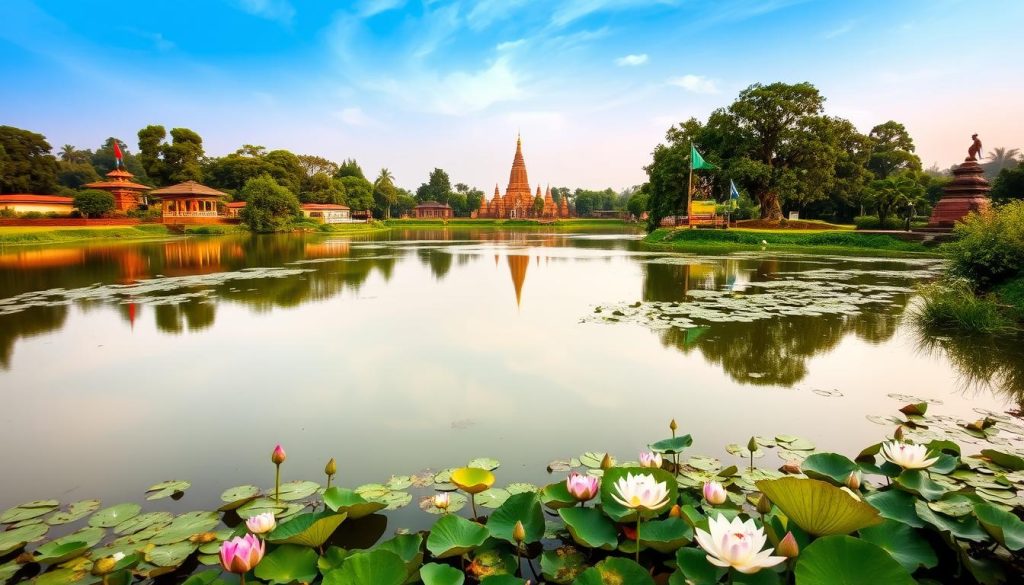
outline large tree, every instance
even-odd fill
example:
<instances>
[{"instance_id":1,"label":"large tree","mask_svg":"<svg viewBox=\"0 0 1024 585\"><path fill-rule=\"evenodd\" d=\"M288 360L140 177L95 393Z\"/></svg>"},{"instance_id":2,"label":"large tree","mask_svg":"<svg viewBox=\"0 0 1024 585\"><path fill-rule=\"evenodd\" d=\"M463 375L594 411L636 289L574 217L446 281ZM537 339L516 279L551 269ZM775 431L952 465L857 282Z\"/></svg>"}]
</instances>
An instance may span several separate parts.
<instances>
[{"instance_id":1,"label":"large tree","mask_svg":"<svg viewBox=\"0 0 1024 585\"><path fill-rule=\"evenodd\" d=\"M361 168L355 159L347 159L339 165L335 175L337 178L352 177L356 177L365 180L365 176Z\"/></svg>"},{"instance_id":2,"label":"large tree","mask_svg":"<svg viewBox=\"0 0 1024 585\"><path fill-rule=\"evenodd\" d=\"M240 213L241 220L254 231L261 232L270 232L286 230L299 213L300 205L296 196L287 189L278 184L276 180L269 175L263 175L246 182L240 191L240 195L247 203Z\"/></svg>"},{"instance_id":3,"label":"large tree","mask_svg":"<svg viewBox=\"0 0 1024 585\"><path fill-rule=\"evenodd\" d=\"M891 215L903 215L900 213L920 203L925 193L925 189L916 179L915 173L910 170L904 170L884 178L872 181L867 188L867 201L874 209L879 218L881 227L885 228L886 219Z\"/></svg>"},{"instance_id":4,"label":"large tree","mask_svg":"<svg viewBox=\"0 0 1024 585\"><path fill-rule=\"evenodd\" d=\"M999 203L1003 203L1017 199L1024 199L1024 160L1018 164L1017 168L1005 168L1000 172L995 181L992 188L991 196L993 200Z\"/></svg>"},{"instance_id":5,"label":"large tree","mask_svg":"<svg viewBox=\"0 0 1024 585\"><path fill-rule=\"evenodd\" d=\"M871 141L872 150L868 166L877 179L883 179L894 173L906 170L920 171L922 167L920 159L915 153L915 145L904 125L894 121L889 121L873 127L868 136Z\"/></svg>"},{"instance_id":6,"label":"large tree","mask_svg":"<svg viewBox=\"0 0 1024 585\"><path fill-rule=\"evenodd\" d=\"M188 180L203 181L203 165L206 160L201 136L194 131L186 128L175 128L170 131L171 143L165 143L166 131L162 125L151 125L140 130L138 134L141 166L150 179L161 185L165 185Z\"/></svg>"},{"instance_id":7,"label":"large tree","mask_svg":"<svg viewBox=\"0 0 1024 585\"><path fill-rule=\"evenodd\" d=\"M305 189L299 193L299 198L302 203L337 204L343 204L346 200L346 195L345 188L341 180L335 178L325 173L317 173L307 181Z\"/></svg>"},{"instance_id":8,"label":"large tree","mask_svg":"<svg viewBox=\"0 0 1024 585\"><path fill-rule=\"evenodd\" d=\"M374 207L373 190L373 185L367 179L352 175L340 177L339 182L344 186L346 202L353 211L369 210Z\"/></svg>"},{"instance_id":9,"label":"large tree","mask_svg":"<svg viewBox=\"0 0 1024 585\"><path fill-rule=\"evenodd\" d=\"M1007 169L1013 169L1020 161L1020 149L1016 148L996 147L986 155L988 162L982 164L988 178L993 179L999 175L1002 170Z\"/></svg>"},{"instance_id":10,"label":"large tree","mask_svg":"<svg viewBox=\"0 0 1024 585\"><path fill-rule=\"evenodd\" d=\"M0 193L52 193L57 187L57 174L58 166L56 158L50 154L51 146L41 134L9 126L0 126Z\"/></svg>"},{"instance_id":11,"label":"large tree","mask_svg":"<svg viewBox=\"0 0 1024 585\"><path fill-rule=\"evenodd\" d=\"M429 175L428 182L421 185L417 190L417 199L422 202L425 201L435 201L445 203L449 201L452 190L451 182L448 174L443 170L439 168L435 168Z\"/></svg>"},{"instance_id":12,"label":"large tree","mask_svg":"<svg viewBox=\"0 0 1024 585\"><path fill-rule=\"evenodd\" d=\"M389 220L391 217L391 207L396 204L398 199L398 192L393 182L394 178L393 174L386 168L382 168L377 178L374 183L373 197L375 202L375 208L377 215Z\"/></svg>"},{"instance_id":13,"label":"large tree","mask_svg":"<svg viewBox=\"0 0 1024 585\"><path fill-rule=\"evenodd\" d=\"M115 139L121 150L124 169L136 176L136 180L144 182L150 180L139 158L135 156L124 142L113 137L109 137L97 150L90 155L90 161L97 174L103 176L115 169L117 164L113 146Z\"/></svg>"}]
</instances>

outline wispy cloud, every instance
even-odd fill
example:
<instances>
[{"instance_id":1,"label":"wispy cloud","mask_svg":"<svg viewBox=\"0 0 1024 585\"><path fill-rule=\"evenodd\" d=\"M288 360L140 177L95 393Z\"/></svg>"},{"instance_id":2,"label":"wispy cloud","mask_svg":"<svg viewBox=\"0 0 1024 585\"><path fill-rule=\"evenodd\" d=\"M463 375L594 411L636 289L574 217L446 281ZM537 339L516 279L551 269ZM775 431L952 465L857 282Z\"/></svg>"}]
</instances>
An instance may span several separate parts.
<instances>
[{"instance_id":1,"label":"wispy cloud","mask_svg":"<svg viewBox=\"0 0 1024 585\"><path fill-rule=\"evenodd\" d=\"M564 27L575 21L586 17L592 14L604 11L615 11L639 8L655 5L675 5L677 0L569 0L560 3L551 16L551 25L558 27Z\"/></svg>"},{"instance_id":2,"label":"wispy cloud","mask_svg":"<svg viewBox=\"0 0 1024 585\"><path fill-rule=\"evenodd\" d=\"M507 18L512 12L534 0L478 0L469 11L466 17L467 22L470 28L477 31L482 30L495 23Z\"/></svg>"},{"instance_id":3,"label":"wispy cloud","mask_svg":"<svg viewBox=\"0 0 1024 585\"><path fill-rule=\"evenodd\" d=\"M617 66L638 66L647 63L648 59L648 54L630 54L616 59L615 62Z\"/></svg>"},{"instance_id":4,"label":"wispy cloud","mask_svg":"<svg viewBox=\"0 0 1024 585\"><path fill-rule=\"evenodd\" d=\"M423 58L433 53L442 44L453 36L460 29L459 4L454 4L427 12L418 28L423 29L422 39L412 53L415 58Z\"/></svg>"},{"instance_id":5,"label":"wispy cloud","mask_svg":"<svg viewBox=\"0 0 1024 585\"><path fill-rule=\"evenodd\" d=\"M407 0L363 0L359 4L357 10L361 17L371 17L378 14L403 7Z\"/></svg>"},{"instance_id":6,"label":"wispy cloud","mask_svg":"<svg viewBox=\"0 0 1024 585\"><path fill-rule=\"evenodd\" d=\"M833 39L844 35L854 30L857 24L857 21L851 20L835 28L826 31L821 35L823 39Z\"/></svg>"},{"instance_id":7,"label":"wispy cloud","mask_svg":"<svg viewBox=\"0 0 1024 585\"><path fill-rule=\"evenodd\" d=\"M348 107L334 113L334 116L346 124L359 127L372 125L376 122L370 117L359 107Z\"/></svg>"},{"instance_id":8,"label":"wispy cloud","mask_svg":"<svg viewBox=\"0 0 1024 585\"><path fill-rule=\"evenodd\" d=\"M500 43L495 47L497 51L502 52L506 51L510 51L523 46L527 43L526 39L518 39L514 41L508 41Z\"/></svg>"},{"instance_id":9,"label":"wispy cloud","mask_svg":"<svg viewBox=\"0 0 1024 585\"><path fill-rule=\"evenodd\" d=\"M715 81L703 76L691 74L681 76L669 79L668 84L680 87L692 93L705 94L716 94L720 92Z\"/></svg>"},{"instance_id":10,"label":"wispy cloud","mask_svg":"<svg viewBox=\"0 0 1024 585\"><path fill-rule=\"evenodd\" d=\"M362 85L364 89L381 92L404 105L408 109L453 116L463 116L483 111L496 104L523 99L526 95L523 76L513 69L507 56L501 56L488 66L476 71L456 71L442 75L431 71L416 71L404 77L365 81Z\"/></svg>"},{"instance_id":11,"label":"wispy cloud","mask_svg":"<svg viewBox=\"0 0 1024 585\"><path fill-rule=\"evenodd\" d=\"M132 27L120 27L124 32L146 40L150 41L157 50L162 51L169 51L177 47L175 43L165 38L163 34L158 32L153 32L142 30Z\"/></svg>"},{"instance_id":12,"label":"wispy cloud","mask_svg":"<svg viewBox=\"0 0 1024 585\"><path fill-rule=\"evenodd\" d=\"M242 10L252 15L270 20L279 22L286 25L290 25L295 13L295 9L288 0L233 0L233 4Z\"/></svg>"}]
</instances>

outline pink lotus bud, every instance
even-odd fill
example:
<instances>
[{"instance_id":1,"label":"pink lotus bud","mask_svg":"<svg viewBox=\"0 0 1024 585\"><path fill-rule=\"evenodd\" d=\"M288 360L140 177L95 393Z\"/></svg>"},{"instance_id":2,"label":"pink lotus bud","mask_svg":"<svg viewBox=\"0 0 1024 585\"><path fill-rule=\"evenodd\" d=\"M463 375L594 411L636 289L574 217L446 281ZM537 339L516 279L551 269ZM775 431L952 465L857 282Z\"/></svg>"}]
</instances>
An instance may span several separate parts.
<instances>
[{"instance_id":1,"label":"pink lotus bud","mask_svg":"<svg viewBox=\"0 0 1024 585\"><path fill-rule=\"evenodd\" d=\"M725 488L718 482L712 481L710 482L706 482L703 487L703 494L706 501L710 504L715 505L719 505L723 503L727 500L727 494Z\"/></svg>"},{"instance_id":2,"label":"pink lotus bud","mask_svg":"<svg viewBox=\"0 0 1024 585\"><path fill-rule=\"evenodd\" d=\"M237 537L222 543L220 549L220 559L222 567L228 572L242 574L249 572L262 560L265 552L265 544L256 535L248 534L243 537Z\"/></svg>"},{"instance_id":3,"label":"pink lotus bud","mask_svg":"<svg viewBox=\"0 0 1024 585\"><path fill-rule=\"evenodd\" d=\"M846 480L845 485L851 490L855 491L859 489L861 485L861 479L860 474L856 471L852 471L848 476Z\"/></svg>"},{"instance_id":4,"label":"pink lotus bud","mask_svg":"<svg viewBox=\"0 0 1024 585\"><path fill-rule=\"evenodd\" d=\"M661 455L653 452L641 452L639 455L640 466L647 468L662 468L663 459Z\"/></svg>"},{"instance_id":5,"label":"pink lotus bud","mask_svg":"<svg viewBox=\"0 0 1024 585\"><path fill-rule=\"evenodd\" d=\"M677 503L670 508L669 517L674 518L682 518L682 513L681 508Z\"/></svg>"},{"instance_id":6,"label":"pink lotus bud","mask_svg":"<svg viewBox=\"0 0 1024 585\"><path fill-rule=\"evenodd\" d=\"M276 526L276 521L273 512L266 512L251 517L246 520L246 525L249 531L255 534L264 534L273 530Z\"/></svg>"},{"instance_id":7,"label":"pink lotus bud","mask_svg":"<svg viewBox=\"0 0 1024 585\"><path fill-rule=\"evenodd\" d=\"M285 451L280 444L277 444L272 453L271 459L274 464L279 465L283 463L286 459L286 455Z\"/></svg>"},{"instance_id":8,"label":"pink lotus bud","mask_svg":"<svg viewBox=\"0 0 1024 585\"><path fill-rule=\"evenodd\" d=\"M598 492L599 486L599 479L593 476L580 474L576 472L571 472L566 481L567 490L577 501L584 502L594 498Z\"/></svg>"},{"instance_id":9,"label":"pink lotus bud","mask_svg":"<svg viewBox=\"0 0 1024 585\"><path fill-rule=\"evenodd\" d=\"M794 558L798 556L799 552L799 546L792 532L787 532L786 536L781 540L776 548L776 551L779 556L790 558Z\"/></svg>"}]
</instances>

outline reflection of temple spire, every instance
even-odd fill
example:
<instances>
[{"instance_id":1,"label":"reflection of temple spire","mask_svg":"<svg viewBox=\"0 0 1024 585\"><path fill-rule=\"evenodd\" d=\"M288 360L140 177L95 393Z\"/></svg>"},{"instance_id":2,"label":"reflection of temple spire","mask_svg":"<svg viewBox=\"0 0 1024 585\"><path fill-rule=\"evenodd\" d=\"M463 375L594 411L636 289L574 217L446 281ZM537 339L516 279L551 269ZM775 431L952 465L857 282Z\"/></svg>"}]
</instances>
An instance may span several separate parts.
<instances>
[{"instance_id":1,"label":"reflection of temple spire","mask_svg":"<svg viewBox=\"0 0 1024 585\"><path fill-rule=\"evenodd\" d=\"M515 290L516 296L517 308L521 303L521 296L523 285L525 281L526 272L529 264L529 255L508 255L507 258L510 271Z\"/></svg>"},{"instance_id":2,"label":"reflection of temple spire","mask_svg":"<svg viewBox=\"0 0 1024 585\"><path fill-rule=\"evenodd\" d=\"M130 302L128 307L128 311L131 330L134 331L134 325L136 314L136 306L134 302Z\"/></svg>"}]
</instances>

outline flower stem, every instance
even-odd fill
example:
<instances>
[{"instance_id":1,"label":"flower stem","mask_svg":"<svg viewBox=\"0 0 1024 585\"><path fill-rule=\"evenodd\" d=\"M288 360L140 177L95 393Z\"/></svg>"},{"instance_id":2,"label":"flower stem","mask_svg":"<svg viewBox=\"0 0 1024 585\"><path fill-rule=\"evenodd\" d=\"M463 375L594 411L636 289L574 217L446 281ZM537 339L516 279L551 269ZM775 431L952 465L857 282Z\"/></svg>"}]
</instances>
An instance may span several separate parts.
<instances>
[{"instance_id":1,"label":"flower stem","mask_svg":"<svg viewBox=\"0 0 1024 585\"><path fill-rule=\"evenodd\" d=\"M477 513L475 505L475 494L471 494L471 504L473 516L473 520L476 521L477 515Z\"/></svg>"},{"instance_id":2,"label":"flower stem","mask_svg":"<svg viewBox=\"0 0 1024 585\"><path fill-rule=\"evenodd\" d=\"M516 572L517 576L522 574L521 567L521 543L516 543L516 555L517 559Z\"/></svg>"},{"instance_id":3,"label":"flower stem","mask_svg":"<svg viewBox=\"0 0 1024 585\"><path fill-rule=\"evenodd\" d=\"M332 477L331 475L327 475L327 483L326 487L328 490L331 486L331 481Z\"/></svg>"},{"instance_id":4,"label":"flower stem","mask_svg":"<svg viewBox=\"0 0 1024 585\"><path fill-rule=\"evenodd\" d=\"M642 515L639 509L637 511L636 543L636 547L635 558L637 564L639 564L640 544L640 527Z\"/></svg>"},{"instance_id":5,"label":"flower stem","mask_svg":"<svg viewBox=\"0 0 1024 585\"><path fill-rule=\"evenodd\" d=\"M275 501L279 502L280 500L279 496L280 476L280 464L276 465L275 489Z\"/></svg>"},{"instance_id":6,"label":"flower stem","mask_svg":"<svg viewBox=\"0 0 1024 585\"><path fill-rule=\"evenodd\" d=\"M240 585L245 585L245 573L241 573L240 576Z\"/></svg>"}]
</instances>

